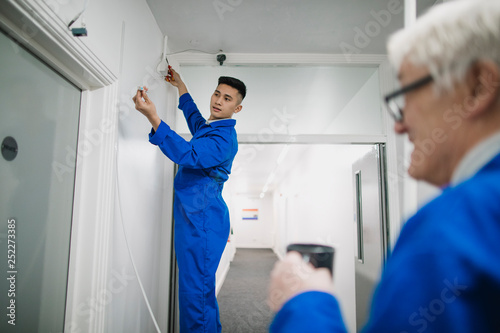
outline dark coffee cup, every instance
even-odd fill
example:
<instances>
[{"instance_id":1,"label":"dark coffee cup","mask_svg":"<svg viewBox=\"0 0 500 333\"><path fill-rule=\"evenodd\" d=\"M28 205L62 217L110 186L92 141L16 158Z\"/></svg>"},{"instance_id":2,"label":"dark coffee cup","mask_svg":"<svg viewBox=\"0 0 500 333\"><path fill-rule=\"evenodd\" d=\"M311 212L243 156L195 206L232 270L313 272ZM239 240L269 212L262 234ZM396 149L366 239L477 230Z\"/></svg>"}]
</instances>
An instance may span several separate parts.
<instances>
[{"instance_id":1,"label":"dark coffee cup","mask_svg":"<svg viewBox=\"0 0 500 333\"><path fill-rule=\"evenodd\" d=\"M309 244L295 243L287 246L287 252L296 251L300 253L304 259L304 261L311 263L314 267L319 268L323 267L328 269L331 273L333 277L333 274L334 248L330 246L315 244Z\"/></svg>"}]
</instances>

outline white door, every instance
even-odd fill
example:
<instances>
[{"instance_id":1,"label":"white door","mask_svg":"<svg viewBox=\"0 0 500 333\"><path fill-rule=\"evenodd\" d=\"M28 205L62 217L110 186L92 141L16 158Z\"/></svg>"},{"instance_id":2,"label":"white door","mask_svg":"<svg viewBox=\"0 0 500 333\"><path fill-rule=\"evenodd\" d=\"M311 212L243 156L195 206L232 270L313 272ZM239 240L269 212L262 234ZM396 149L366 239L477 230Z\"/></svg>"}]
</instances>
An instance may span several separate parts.
<instances>
[{"instance_id":1,"label":"white door","mask_svg":"<svg viewBox=\"0 0 500 333\"><path fill-rule=\"evenodd\" d=\"M385 262L387 255L388 232L387 227L388 223L387 218L385 163L385 148L383 144L375 144L370 151L354 163L352 168L354 191L355 226L356 234L355 241L356 245L355 256L355 284L356 306L356 320L357 332L361 329L368 318L369 308L375 287L378 282L382 268Z\"/></svg>"},{"instance_id":2,"label":"white door","mask_svg":"<svg viewBox=\"0 0 500 333\"><path fill-rule=\"evenodd\" d=\"M0 264L2 275L0 282L0 332L62 332L64 324L73 200L78 127L81 91L37 58L17 44L0 31L0 141L2 148L0 159Z\"/></svg>"}]
</instances>

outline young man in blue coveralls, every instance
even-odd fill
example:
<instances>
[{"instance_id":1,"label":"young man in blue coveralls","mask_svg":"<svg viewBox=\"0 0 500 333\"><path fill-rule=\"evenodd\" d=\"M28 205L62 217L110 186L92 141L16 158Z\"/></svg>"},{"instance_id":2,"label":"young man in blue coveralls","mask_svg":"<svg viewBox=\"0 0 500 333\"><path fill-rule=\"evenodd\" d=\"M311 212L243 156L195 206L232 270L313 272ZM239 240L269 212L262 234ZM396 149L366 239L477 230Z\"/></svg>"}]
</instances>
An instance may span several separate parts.
<instances>
[{"instance_id":1,"label":"young man in blue coveralls","mask_svg":"<svg viewBox=\"0 0 500 333\"><path fill-rule=\"evenodd\" d=\"M395 131L400 134L407 133L414 147L408 172L414 179L423 180L443 188L442 194L420 209L404 226L373 297L370 315L363 332L394 333L500 332L500 0L456 0L435 6L411 27L395 34L390 40L388 46L389 59L396 69L402 88L386 97L387 107L395 121ZM291 253L273 269L268 302L278 312L271 326L271 332L346 332L336 298L330 293L332 281L326 269L315 269L303 263L298 253Z\"/></svg>"},{"instance_id":2,"label":"young man in blue coveralls","mask_svg":"<svg viewBox=\"0 0 500 333\"><path fill-rule=\"evenodd\" d=\"M167 80L179 90L179 107L183 112L193 137L189 142L183 139L158 117L155 106L144 91L138 90L134 100L136 108L147 117L153 127L149 137L151 143L158 146L166 156L179 165L174 184L175 249L179 271L179 300L181 333L202 332L206 333L221 332L218 306L215 293L216 284L215 276L218 265L229 236L230 226L228 209L221 195L223 184L228 178L238 146L233 114L240 112L242 108L241 103L246 94L246 87L240 80L229 77L220 77L217 87L211 98L210 107L210 117L206 121L202 116L178 73L173 68Z\"/></svg>"}]
</instances>

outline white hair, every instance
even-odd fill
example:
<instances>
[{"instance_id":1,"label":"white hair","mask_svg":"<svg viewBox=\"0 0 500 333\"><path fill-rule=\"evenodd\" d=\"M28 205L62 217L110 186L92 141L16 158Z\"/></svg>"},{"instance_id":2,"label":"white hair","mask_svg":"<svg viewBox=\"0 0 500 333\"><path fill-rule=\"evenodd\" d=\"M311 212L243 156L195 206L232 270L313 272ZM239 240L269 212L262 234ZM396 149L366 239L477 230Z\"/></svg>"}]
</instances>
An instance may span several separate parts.
<instances>
[{"instance_id":1,"label":"white hair","mask_svg":"<svg viewBox=\"0 0 500 333\"><path fill-rule=\"evenodd\" d=\"M397 32L390 37L387 47L391 63L397 71L405 59L417 66L427 66L435 80L438 89L452 90L455 82L463 79L471 64L480 59L493 61L500 66L500 0L457 0L444 3L433 7L412 26Z\"/></svg>"}]
</instances>

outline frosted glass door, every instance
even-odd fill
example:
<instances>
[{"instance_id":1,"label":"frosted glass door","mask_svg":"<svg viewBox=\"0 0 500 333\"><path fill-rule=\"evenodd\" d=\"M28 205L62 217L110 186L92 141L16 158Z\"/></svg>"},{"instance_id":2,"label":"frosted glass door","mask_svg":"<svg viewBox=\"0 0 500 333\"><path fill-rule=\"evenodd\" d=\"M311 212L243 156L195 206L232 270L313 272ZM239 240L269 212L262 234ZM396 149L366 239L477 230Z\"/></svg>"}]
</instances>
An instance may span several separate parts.
<instances>
[{"instance_id":1,"label":"frosted glass door","mask_svg":"<svg viewBox=\"0 0 500 333\"><path fill-rule=\"evenodd\" d=\"M0 332L62 332L64 324L73 200L78 125L81 91L63 78L45 64L0 32L0 140L2 147L0 158L0 268L2 272L0 282Z\"/></svg>"}]
</instances>

